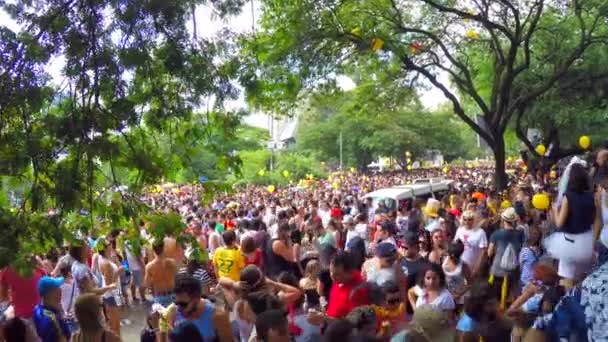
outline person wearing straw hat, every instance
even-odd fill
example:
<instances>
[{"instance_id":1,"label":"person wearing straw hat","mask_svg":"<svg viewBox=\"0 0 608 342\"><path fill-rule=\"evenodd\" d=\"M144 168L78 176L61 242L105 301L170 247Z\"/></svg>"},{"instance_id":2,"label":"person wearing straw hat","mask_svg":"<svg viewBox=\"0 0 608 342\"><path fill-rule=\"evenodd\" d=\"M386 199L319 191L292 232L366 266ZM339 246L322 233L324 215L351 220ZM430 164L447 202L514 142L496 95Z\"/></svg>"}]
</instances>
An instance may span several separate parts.
<instances>
[{"instance_id":1,"label":"person wearing straw hat","mask_svg":"<svg viewBox=\"0 0 608 342\"><path fill-rule=\"evenodd\" d=\"M489 282L500 295L502 309L506 308L507 295L510 293L509 288L509 284L512 286L517 284L519 265L518 257L525 240L523 231L515 229L518 218L515 208L511 207L504 210L501 215L502 223L501 228L496 231L491 235L488 250L488 256L492 261L491 265Z\"/></svg>"},{"instance_id":2,"label":"person wearing straw hat","mask_svg":"<svg viewBox=\"0 0 608 342\"><path fill-rule=\"evenodd\" d=\"M429 198L426 205L424 209L424 215L427 221L426 222L425 229L431 233L435 230L440 228L439 211L441 204L441 202L433 198Z\"/></svg>"},{"instance_id":3,"label":"person wearing straw hat","mask_svg":"<svg viewBox=\"0 0 608 342\"><path fill-rule=\"evenodd\" d=\"M455 330L451 327L449 315L444 312L434 310L432 306L427 305L417 308L413 315L412 321L409 323L408 328L392 337L391 342L415 341L434 342L451 342L455 341L456 335Z\"/></svg>"}]
</instances>

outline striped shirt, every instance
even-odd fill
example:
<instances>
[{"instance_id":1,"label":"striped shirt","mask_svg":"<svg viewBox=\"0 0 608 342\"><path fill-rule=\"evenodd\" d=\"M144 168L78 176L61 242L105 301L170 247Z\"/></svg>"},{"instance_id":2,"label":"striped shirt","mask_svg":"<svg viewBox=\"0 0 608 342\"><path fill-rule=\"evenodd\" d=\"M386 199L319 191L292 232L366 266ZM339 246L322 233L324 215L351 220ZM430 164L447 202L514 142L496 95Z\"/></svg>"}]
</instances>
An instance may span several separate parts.
<instances>
[{"instance_id":1,"label":"striped shirt","mask_svg":"<svg viewBox=\"0 0 608 342\"><path fill-rule=\"evenodd\" d=\"M540 258L540 253L537 254L532 248L526 246L521 249L519 257L519 261L521 272L520 278L521 282L524 286L528 284L532 281L534 277L533 272L533 268Z\"/></svg>"},{"instance_id":2,"label":"striped shirt","mask_svg":"<svg viewBox=\"0 0 608 342\"><path fill-rule=\"evenodd\" d=\"M214 286L214 281L210 276L208 272L201 268L198 268L190 275L194 278L200 281L203 288L210 288ZM182 275L185 274L189 274L187 267L183 267L179 270L178 274Z\"/></svg>"}]
</instances>

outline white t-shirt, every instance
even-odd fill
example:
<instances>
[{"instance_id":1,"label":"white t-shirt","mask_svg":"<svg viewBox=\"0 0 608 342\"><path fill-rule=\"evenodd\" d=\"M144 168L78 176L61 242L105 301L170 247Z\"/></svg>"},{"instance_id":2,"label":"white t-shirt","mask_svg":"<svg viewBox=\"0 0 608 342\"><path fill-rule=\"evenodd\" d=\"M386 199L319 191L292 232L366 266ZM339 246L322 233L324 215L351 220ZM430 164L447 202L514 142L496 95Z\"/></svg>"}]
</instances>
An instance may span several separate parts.
<instances>
[{"instance_id":1,"label":"white t-shirt","mask_svg":"<svg viewBox=\"0 0 608 342\"><path fill-rule=\"evenodd\" d=\"M351 230L347 230L346 239L346 243L348 246L348 242L355 237L359 237L365 241L367 247L368 234L367 225L368 224L358 224Z\"/></svg>"},{"instance_id":2,"label":"white t-shirt","mask_svg":"<svg viewBox=\"0 0 608 342\"><path fill-rule=\"evenodd\" d=\"M440 220L438 219L433 219L429 221L425 227L425 230L429 231L431 233L436 230L440 228Z\"/></svg>"},{"instance_id":3,"label":"white t-shirt","mask_svg":"<svg viewBox=\"0 0 608 342\"><path fill-rule=\"evenodd\" d=\"M474 268L482 252L482 249L488 247L488 243L486 234L483 229L479 228L468 229L464 227L459 227L455 235L454 241L459 240L464 244L464 251L460 259L467 264L470 268Z\"/></svg>"},{"instance_id":4,"label":"white t-shirt","mask_svg":"<svg viewBox=\"0 0 608 342\"><path fill-rule=\"evenodd\" d=\"M325 211L320 209L318 210L318 214L321 219L323 227L327 227L331 218L331 213L329 210Z\"/></svg>"},{"instance_id":5,"label":"white t-shirt","mask_svg":"<svg viewBox=\"0 0 608 342\"><path fill-rule=\"evenodd\" d=\"M209 238L209 245L208 247L209 257L212 258L214 253L217 248L225 246L224 245L223 240L220 234L214 231L210 233Z\"/></svg>"},{"instance_id":6,"label":"white t-shirt","mask_svg":"<svg viewBox=\"0 0 608 342\"><path fill-rule=\"evenodd\" d=\"M125 252L130 271L138 271L142 270L142 267L139 261L139 259L134 256L131 251L131 248L127 246L125 249Z\"/></svg>"},{"instance_id":7,"label":"white t-shirt","mask_svg":"<svg viewBox=\"0 0 608 342\"><path fill-rule=\"evenodd\" d=\"M417 296L416 307L419 307L425 305L431 305L435 309L441 311L449 311L455 309L455 303L451 294L447 289L443 289L437 297L431 302L429 302L425 291L416 284L414 290Z\"/></svg>"}]
</instances>

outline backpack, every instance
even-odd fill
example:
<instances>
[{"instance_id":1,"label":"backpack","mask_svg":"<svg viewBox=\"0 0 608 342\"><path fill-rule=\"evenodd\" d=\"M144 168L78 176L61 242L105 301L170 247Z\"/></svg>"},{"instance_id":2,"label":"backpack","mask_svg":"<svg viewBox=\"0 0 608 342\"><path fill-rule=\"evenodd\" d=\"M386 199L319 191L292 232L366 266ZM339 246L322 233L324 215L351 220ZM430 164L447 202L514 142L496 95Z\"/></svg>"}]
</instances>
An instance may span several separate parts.
<instances>
[{"instance_id":1,"label":"backpack","mask_svg":"<svg viewBox=\"0 0 608 342\"><path fill-rule=\"evenodd\" d=\"M503 269L507 271L511 271L516 270L519 266L519 259L518 254L515 249L512 243L509 243L505 249L501 257L499 266Z\"/></svg>"}]
</instances>

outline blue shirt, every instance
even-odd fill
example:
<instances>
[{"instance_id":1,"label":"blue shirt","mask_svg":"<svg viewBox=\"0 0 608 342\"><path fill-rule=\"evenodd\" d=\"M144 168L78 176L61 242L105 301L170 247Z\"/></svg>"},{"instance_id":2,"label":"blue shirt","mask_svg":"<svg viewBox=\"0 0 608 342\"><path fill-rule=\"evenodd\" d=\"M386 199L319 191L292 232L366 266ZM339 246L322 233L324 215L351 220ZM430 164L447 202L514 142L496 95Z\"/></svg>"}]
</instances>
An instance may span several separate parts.
<instances>
[{"instance_id":1,"label":"blue shirt","mask_svg":"<svg viewBox=\"0 0 608 342\"><path fill-rule=\"evenodd\" d=\"M462 316L458 321L456 329L461 332L470 333L474 332L477 328L478 323L472 318L465 313Z\"/></svg>"},{"instance_id":2,"label":"blue shirt","mask_svg":"<svg viewBox=\"0 0 608 342\"><path fill-rule=\"evenodd\" d=\"M205 309L201 315L201 316L194 320L190 320L196 327L204 341L211 341L215 339L216 335L215 328L213 322L214 306L209 302L205 302ZM178 309L176 316L175 325L176 327L185 322L188 321L181 313Z\"/></svg>"},{"instance_id":3,"label":"blue shirt","mask_svg":"<svg viewBox=\"0 0 608 342\"><path fill-rule=\"evenodd\" d=\"M60 342L59 333L63 335L66 341L70 339L70 330L65 320L62 316L60 312L52 308L43 306L42 304L38 304L34 309L33 317L33 321L36 327L37 333L42 342Z\"/></svg>"},{"instance_id":4,"label":"blue shirt","mask_svg":"<svg viewBox=\"0 0 608 342\"><path fill-rule=\"evenodd\" d=\"M552 313L541 316L536 319L533 328L547 332L552 336L551 341L558 341L561 339L568 339L574 336L576 341L587 342L587 333L588 327L586 323L585 313L581 303L581 287L574 287L564 296L556 306Z\"/></svg>"}]
</instances>

